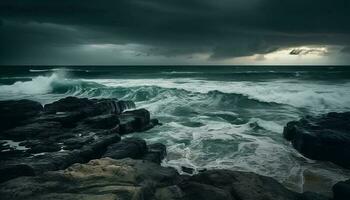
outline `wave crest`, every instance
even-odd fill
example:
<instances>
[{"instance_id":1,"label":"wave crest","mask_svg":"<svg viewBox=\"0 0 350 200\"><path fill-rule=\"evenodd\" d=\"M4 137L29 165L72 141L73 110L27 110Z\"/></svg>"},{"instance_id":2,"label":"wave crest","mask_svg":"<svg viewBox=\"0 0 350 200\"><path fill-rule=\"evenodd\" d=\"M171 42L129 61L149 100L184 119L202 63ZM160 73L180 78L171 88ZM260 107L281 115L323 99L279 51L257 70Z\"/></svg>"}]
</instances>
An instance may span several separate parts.
<instances>
[{"instance_id":1,"label":"wave crest","mask_svg":"<svg viewBox=\"0 0 350 200\"><path fill-rule=\"evenodd\" d=\"M57 71L48 76L38 76L29 81L18 81L11 85L4 85L0 86L0 98L17 98L26 95L58 94L98 98L107 98L112 97L130 100L152 104L156 102L160 103L164 100L173 98L174 101L184 99L188 101L196 101L205 98L208 106L219 105L226 107L244 106L246 107L269 106L286 105L298 108L305 108L316 112L335 111L339 110L350 109L350 91L348 90L350 83L334 84L304 82L300 83L285 81L254 82L244 81L218 81L200 80L184 78L168 79L67 79L67 71Z\"/></svg>"},{"instance_id":2,"label":"wave crest","mask_svg":"<svg viewBox=\"0 0 350 200\"><path fill-rule=\"evenodd\" d=\"M2 94L12 94L14 95L19 94L17 95L23 94L32 95L41 94L45 94L50 92L53 90L52 83L61 79L62 79L63 74L55 73L54 73L50 76L38 76L34 78L33 77L31 81L18 81L11 85L6 85L0 86L0 90Z\"/></svg>"},{"instance_id":3,"label":"wave crest","mask_svg":"<svg viewBox=\"0 0 350 200\"><path fill-rule=\"evenodd\" d=\"M0 85L0 99L20 99L24 98L33 99L40 101L44 94L46 99L50 100L49 101L53 101L64 96L71 95L78 95L82 93L86 90L91 90L96 83L87 83L79 80L75 80L67 78L68 76L67 71L62 70L53 73L48 76L43 76L41 75L33 78L29 81L18 81L11 85ZM49 95L55 95L51 96L51 100Z\"/></svg>"}]
</instances>

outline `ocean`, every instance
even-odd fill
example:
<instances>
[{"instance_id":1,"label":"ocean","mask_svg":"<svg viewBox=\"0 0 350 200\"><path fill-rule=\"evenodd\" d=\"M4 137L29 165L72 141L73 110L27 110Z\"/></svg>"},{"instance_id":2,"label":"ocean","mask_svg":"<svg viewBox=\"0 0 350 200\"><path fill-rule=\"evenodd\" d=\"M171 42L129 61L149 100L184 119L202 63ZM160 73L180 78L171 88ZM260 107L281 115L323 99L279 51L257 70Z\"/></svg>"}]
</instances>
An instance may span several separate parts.
<instances>
[{"instance_id":1,"label":"ocean","mask_svg":"<svg viewBox=\"0 0 350 200\"><path fill-rule=\"evenodd\" d=\"M253 172L274 178L289 188L300 192L308 189L321 191L325 188L329 189L331 185L350 176L349 171L328 162L313 161L299 154L282 136L283 128L287 122L309 115L317 115L330 112L350 111L350 67L275 66L74 66L55 67L33 66L1 66L0 71L0 100L17 99L31 99L46 104L67 96L95 98L115 98L134 101L138 108L145 108L163 124L148 131L130 135L146 139L150 143L160 142L166 145L168 153L162 165L174 167L181 173L181 166L193 168L196 172L205 169L229 169Z\"/></svg>"}]
</instances>

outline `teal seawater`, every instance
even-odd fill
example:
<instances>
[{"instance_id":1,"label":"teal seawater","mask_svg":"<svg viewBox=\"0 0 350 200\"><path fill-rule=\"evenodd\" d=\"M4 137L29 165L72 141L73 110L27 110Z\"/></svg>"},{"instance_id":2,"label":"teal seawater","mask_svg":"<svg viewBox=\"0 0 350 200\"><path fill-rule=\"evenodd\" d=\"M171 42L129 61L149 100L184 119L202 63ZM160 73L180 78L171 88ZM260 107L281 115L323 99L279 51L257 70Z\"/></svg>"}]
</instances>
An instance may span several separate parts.
<instances>
[{"instance_id":1,"label":"teal seawater","mask_svg":"<svg viewBox=\"0 0 350 200\"><path fill-rule=\"evenodd\" d=\"M167 145L168 154L162 165L176 167L181 173L181 166L192 167L197 171L204 168L211 169L220 168L249 171L275 178L288 187L296 191L329 189L333 183L350 177L350 172L330 163L310 160L299 154L282 136L283 126L289 121L298 119L302 116L320 114L334 111L339 112L350 111L350 67L272 66L243 66L239 67L225 66L83 66L69 67L1 66L0 71L0 100L11 99L33 99L44 104L68 96L96 98L116 98L135 101L137 107L148 109L154 118L157 118L164 124L146 132L134 134L151 142L161 142Z\"/></svg>"}]
</instances>

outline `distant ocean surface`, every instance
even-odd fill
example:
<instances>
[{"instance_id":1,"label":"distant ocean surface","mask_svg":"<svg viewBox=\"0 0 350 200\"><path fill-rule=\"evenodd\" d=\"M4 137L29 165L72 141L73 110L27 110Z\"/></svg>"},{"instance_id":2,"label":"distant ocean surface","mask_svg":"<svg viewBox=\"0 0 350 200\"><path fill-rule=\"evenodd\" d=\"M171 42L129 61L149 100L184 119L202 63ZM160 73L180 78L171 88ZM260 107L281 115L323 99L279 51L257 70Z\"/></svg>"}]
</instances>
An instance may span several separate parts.
<instances>
[{"instance_id":1,"label":"distant ocean surface","mask_svg":"<svg viewBox=\"0 0 350 200\"><path fill-rule=\"evenodd\" d=\"M32 99L44 104L68 96L95 98L115 98L134 101L138 108L147 108L153 117L158 119L164 124L146 132L131 135L144 138L150 143L161 142L167 145L168 155L162 165L176 167L181 173L181 166L191 167L197 170L222 168L255 172L259 174L274 177L289 188L299 191L309 187L309 183L320 183L330 185L349 176L350 172L330 163L310 160L300 155L282 136L283 128L286 123L304 116L320 114L334 111L339 112L350 111L350 67L277 67L257 66L253 67L211 66L125 66L51 67L1 66L0 71L0 100L17 99Z\"/></svg>"}]
</instances>

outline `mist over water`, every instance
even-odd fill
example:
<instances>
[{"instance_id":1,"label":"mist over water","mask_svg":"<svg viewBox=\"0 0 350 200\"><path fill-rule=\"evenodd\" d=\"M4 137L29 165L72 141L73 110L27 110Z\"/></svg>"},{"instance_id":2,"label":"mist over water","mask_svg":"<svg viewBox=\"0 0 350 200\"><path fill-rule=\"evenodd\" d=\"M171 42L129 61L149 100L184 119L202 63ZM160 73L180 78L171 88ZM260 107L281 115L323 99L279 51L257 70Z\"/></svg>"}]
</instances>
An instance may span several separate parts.
<instances>
[{"instance_id":1,"label":"mist over water","mask_svg":"<svg viewBox=\"0 0 350 200\"><path fill-rule=\"evenodd\" d=\"M334 111L341 112L350 110L350 69L343 67L216 67L126 67L88 67L53 68L47 67L9 67L0 69L0 100L26 98L38 101L44 104L68 96L95 98L106 98L113 97L125 100L134 100L138 108L147 108L153 117L158 119L164 124L146 132L131 135L145 138L149 142L162 142L167 146L168 154L162 165L176 167L181 173L181 166L191 167L196 170L221 168L256 172L260 174L273 177L291 189L298 191L308 189L310 181L317 182L320 186L325 188L350 175L348 171L329 163L309 160L301 155L287 142L283 138L282 133L284 125L291 120L296 120L305 115L326 113Z\"/></svg>"}]
</instances>

